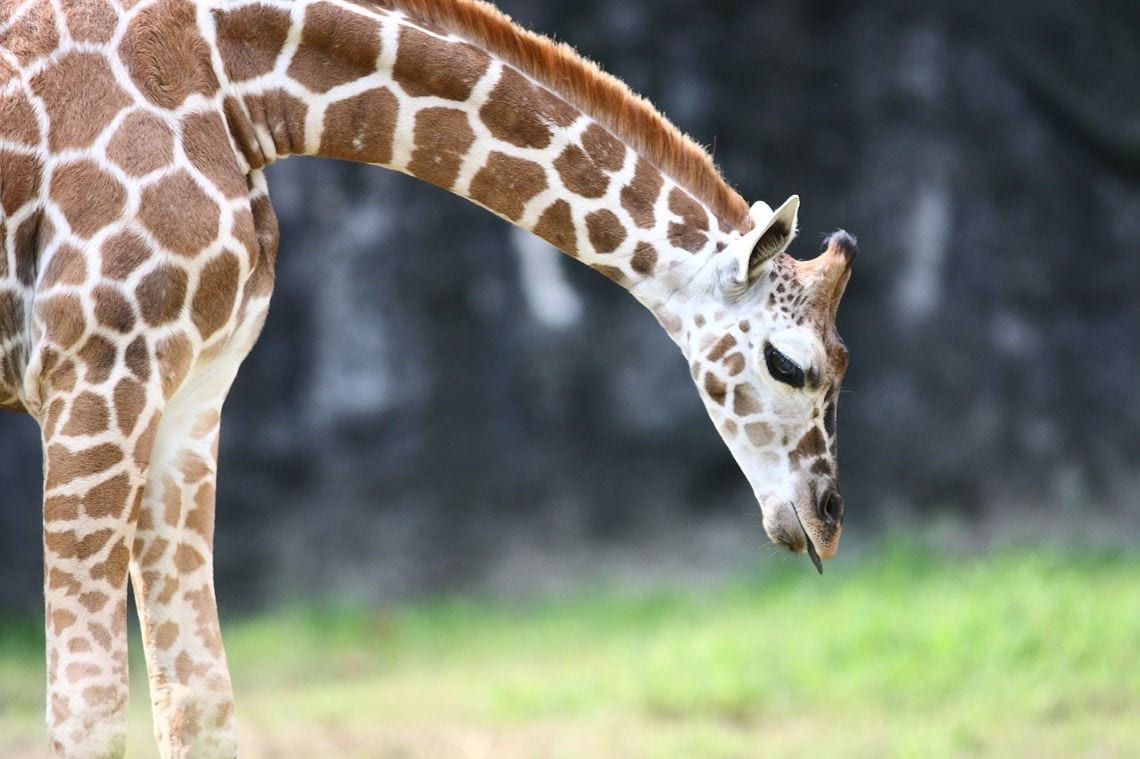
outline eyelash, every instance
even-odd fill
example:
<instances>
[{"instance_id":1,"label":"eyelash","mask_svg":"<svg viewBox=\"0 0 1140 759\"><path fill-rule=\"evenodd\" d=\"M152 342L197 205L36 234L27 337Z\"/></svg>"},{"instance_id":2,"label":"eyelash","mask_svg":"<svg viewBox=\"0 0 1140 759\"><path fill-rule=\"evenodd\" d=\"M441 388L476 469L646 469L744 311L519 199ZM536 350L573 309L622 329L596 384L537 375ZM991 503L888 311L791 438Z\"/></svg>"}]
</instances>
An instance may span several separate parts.
<instances>
[{"instance_id":1,"label":"eyelash","mask_svg":"<svg viewBox=\"0 0 1140 759\"><path fill-rule=\"evenodd\" d=\"M773 347L770 343L766 343L763 352L766 365L771 376L776 380L795 388L803 388L805 381L805 375L803 369L785 355Z\"/></svg>"}]
</instances>

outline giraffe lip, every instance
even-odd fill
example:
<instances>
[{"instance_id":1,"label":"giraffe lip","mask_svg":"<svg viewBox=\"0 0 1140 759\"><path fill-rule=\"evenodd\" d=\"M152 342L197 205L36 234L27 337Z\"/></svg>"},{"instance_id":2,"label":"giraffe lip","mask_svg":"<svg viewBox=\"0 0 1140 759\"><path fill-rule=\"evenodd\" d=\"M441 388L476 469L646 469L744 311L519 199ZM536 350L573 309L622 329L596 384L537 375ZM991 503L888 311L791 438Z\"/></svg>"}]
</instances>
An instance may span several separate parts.
<instances>
[{"instance_id":1,"label":"giraffe lip","mask_svg":"<svg viewBox=\"0 0 1140 759\"><path fill-rule=\"evenodd\" d=\"M792 509L804 538L804 546L819 575L823 575L823 568L821 559L815 546L802 522L794 503Z\"/></svg>"}]
</instances>

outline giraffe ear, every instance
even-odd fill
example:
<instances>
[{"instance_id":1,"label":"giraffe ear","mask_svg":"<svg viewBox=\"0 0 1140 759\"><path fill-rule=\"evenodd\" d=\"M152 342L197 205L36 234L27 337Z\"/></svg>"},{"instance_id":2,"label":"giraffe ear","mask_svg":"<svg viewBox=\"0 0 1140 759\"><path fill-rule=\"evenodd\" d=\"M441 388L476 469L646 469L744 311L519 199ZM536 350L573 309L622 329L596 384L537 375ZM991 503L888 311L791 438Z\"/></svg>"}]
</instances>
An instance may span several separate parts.
<instances>
[{"instance_id":1,"label":"giraffe ear","mask_svg":"<svg viewBox=\"0 0 1140 759\"><path fill-rule=\"evenodd\" d=\"M753 229L733 244L733 255L737 262L736 271L736 282L742 284L753 281L758 275L760 270L767 261L785 250L796 236L797 226L799 197L793 194L774 212L766 203L758 202L751 207L750 214L754 225Z\"/></svg>"}]
</instances>

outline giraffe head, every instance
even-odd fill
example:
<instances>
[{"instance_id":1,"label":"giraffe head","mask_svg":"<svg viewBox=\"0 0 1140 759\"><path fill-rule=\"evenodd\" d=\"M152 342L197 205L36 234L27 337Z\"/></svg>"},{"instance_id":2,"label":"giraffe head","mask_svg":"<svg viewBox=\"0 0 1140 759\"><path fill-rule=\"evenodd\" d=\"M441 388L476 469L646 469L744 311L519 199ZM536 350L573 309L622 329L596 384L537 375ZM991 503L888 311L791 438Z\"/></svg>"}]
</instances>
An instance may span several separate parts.
<instances>
[{"instance_id":1,"label":"giraffe head","mask_svg":"<svg viewBox=\"0 0 1140 759\"><path fill-rule=\"evenodd\" d=\"M764 528L772 540L798 553L807 552L821 573L820 557L829 558L837 552L844 508L837 472L836 414L840 385L848 363L847 350L834 327L837 307L848 280L856 248L855 238L840 230L826 239L822 253L811 261L798 261L783 253L795 236L798 198L792 197L774 212L762 202L751 207L753 229L727 245L684 288L685 295L674 304L683 327L676 331L708 413L749 481L762 509Z\"/></svg>"}]
</instances>

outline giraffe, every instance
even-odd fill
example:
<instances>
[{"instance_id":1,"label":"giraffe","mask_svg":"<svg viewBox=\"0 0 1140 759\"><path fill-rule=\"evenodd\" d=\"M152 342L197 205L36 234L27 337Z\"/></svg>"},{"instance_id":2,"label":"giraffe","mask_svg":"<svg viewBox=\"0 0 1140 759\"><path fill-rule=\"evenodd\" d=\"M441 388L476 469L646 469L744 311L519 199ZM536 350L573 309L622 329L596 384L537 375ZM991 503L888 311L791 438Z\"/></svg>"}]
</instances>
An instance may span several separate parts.
<instances>
[{"instance_id":1,"label":"giraffe","mask_svg":"<svg viewBox=\"0 0 1140 759\"><path fill-rule=\"evenodd\" d=\"M236 756L232 689L220 633L212 575L213 516L222 403L267 314L279 234L262 170L292 153L378 164L444 188L529 231L619 284L651 311L683 353L708 414L754 490L770 539L819 563L836 552L844 514L836 465L836 403L848 356L834 323L857 244L845 231L831 234L817 258L800 262L785 253L796 234L799 199L749 206L725 182L707 154L647 103L566 47L521 29L482 0L0 0L0 407L30 414L40 423L44 459L43 544L49 741L55 756L104 757L124 754L127 693L126 604L128 584L138 606L158 745L163 758Z\"/></svg>"}]
</instances>

